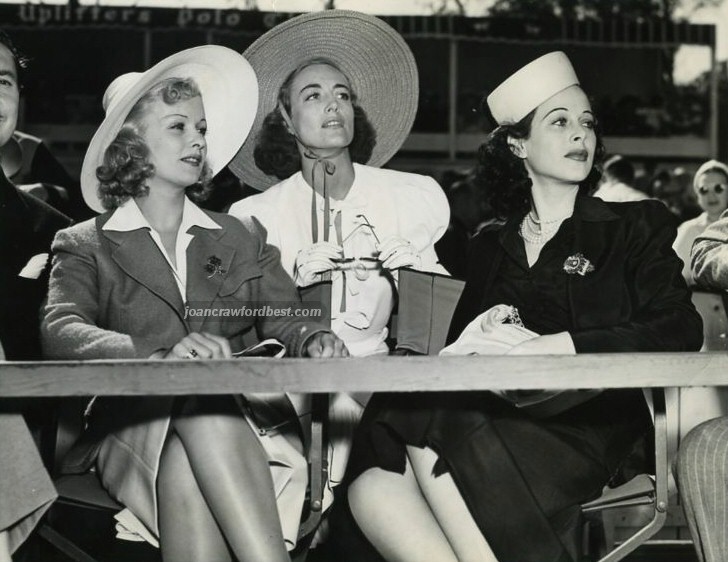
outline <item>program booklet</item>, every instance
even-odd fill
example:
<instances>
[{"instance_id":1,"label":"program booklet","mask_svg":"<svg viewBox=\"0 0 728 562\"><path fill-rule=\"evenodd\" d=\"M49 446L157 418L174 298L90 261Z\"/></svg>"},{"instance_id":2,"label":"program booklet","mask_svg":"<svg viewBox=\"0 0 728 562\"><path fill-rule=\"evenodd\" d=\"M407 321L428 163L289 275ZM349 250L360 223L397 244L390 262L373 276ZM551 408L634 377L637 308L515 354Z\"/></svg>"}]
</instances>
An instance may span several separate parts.
<instances>
[{"instance_id":1,"label":"program booklet","mask_svg":"<svg viewBox=\"0 0 728 562\"><path fill-rule=\"evenodd\" d=\"M286 356L286 347L278 340L271 338L262 341L254 345L233 354L233 357L241 358L244 357L261 357L280 358Z\"/></svg>"}]
</instances>

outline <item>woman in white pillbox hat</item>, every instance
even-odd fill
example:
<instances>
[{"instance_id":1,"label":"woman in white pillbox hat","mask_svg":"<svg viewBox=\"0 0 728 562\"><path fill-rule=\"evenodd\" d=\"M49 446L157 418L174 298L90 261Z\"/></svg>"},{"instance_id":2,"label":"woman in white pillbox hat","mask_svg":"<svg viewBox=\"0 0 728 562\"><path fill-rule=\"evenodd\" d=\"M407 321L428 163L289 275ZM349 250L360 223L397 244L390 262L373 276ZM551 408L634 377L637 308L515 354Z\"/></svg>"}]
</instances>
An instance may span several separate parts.
<instances>
[{"instance_id":1,"label":"woman in white pillbox hat","mask_svg":"<svg viewBox=\"0 0 728 562\"><path fill-rule=\"evenodd\" d=\"M122 75L112 82L103 98L106 114L87 151L81 179L83 194L90 207L105 214L59 232L53 244L55 257L42 327L44 354L53 359L228 359L243 348L243 334L254 328L262 337L279 339L293 356L347 355L342 342L322 325L293 317L241 313L269 303L297 306L300 301L294 285L281 267L277 250L266 244L259 224L201 210L194 202L203 199L210 179L235 155L252 125L257 106L258 90L255 72L239 52L213 45L190 48L168 57L145 72ZM126 530L161 546L162 560L178 562L191 561L288 562L287 548L295 545L306 490L307 466L295 423L285 423L276 432L264 429L296 417L273 418L263 397L205 396L98 397L87 409L89 426L65 464L76 473L94 466L104 486L125 509L117 518Z\"/></svg>"},{"instance_id":2,"label":"woman in white pillbox hat","mask_svg":"<svg viewBox=\"0 0 728 562\"><path fill-rule=\"evenodd\" d=\"M630 351L698 351L702 337L701 322L680 272L682 264L670 247L675 234L670 214L660 202L608 203L585 195L600 177L594 162L602 152L593 111L566 54L554 51L529 63L507 79L486 98L497 125L479 151L479 179L483 192L504 222L477 235L471 244L466 285L450 325L449 340L454 341L466 329L480 328L484 342L500 328L484 323L502 304L513 308L502 321L500 335L527 328L527 337L501 346L501 353L532 355ZM507 393L475 392L373 397L354 442L348 475L353 480L348 495L352 513L364 534L386 560L565 562L579 558L580 504L599 495L606 484L628 477L629 457L650 433L651 419L641 390L622 390Z\"/></svg>"}]
</instances>

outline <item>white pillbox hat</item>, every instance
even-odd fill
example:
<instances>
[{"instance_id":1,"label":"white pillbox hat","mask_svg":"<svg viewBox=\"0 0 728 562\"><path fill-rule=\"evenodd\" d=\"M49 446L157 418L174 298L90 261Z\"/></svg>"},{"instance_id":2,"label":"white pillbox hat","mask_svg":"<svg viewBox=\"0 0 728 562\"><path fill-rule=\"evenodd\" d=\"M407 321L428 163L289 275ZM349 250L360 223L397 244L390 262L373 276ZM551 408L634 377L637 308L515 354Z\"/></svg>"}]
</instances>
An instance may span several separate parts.
<instances>
[{"instance_id":1,"label":"white pillbox hat","mask_svg":"<svg viewBox=\"0 0 728 562\"><path fill-rule=\"evenodd\" d=\"M560 51L555 51L542 56L534 60L517 71L498 86L487 98L487 103L492 115L499 125L506 123L516 123L545 101L557 93L573 85L578 85L579 81L571 64L565 53Z\"/></svg>"}]
</instances>

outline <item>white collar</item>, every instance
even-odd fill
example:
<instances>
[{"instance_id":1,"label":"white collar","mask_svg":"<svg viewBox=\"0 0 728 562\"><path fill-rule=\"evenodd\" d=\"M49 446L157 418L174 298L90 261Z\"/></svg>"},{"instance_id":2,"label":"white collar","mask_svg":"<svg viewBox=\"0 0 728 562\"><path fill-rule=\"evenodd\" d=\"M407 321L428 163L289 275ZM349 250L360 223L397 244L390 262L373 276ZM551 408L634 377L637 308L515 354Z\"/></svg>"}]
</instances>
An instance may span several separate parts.
<instances>
[{"instance_id":1,"label":"white collar","mask_svg":"<svg viewBox=\"0 0 728 562\"><path fill-rule=\"evenodd\" d=\"M133 198L129 198L113 212L113 214L102 228L104 230L109 230L127 232L143 228L154 230L139 208L136 202ZM218 229L223 228L211 218L188 198L185 197L181 224L178 232L187 232L191 227L196 226L207 229Z\"/></svg>"}]
</instances>

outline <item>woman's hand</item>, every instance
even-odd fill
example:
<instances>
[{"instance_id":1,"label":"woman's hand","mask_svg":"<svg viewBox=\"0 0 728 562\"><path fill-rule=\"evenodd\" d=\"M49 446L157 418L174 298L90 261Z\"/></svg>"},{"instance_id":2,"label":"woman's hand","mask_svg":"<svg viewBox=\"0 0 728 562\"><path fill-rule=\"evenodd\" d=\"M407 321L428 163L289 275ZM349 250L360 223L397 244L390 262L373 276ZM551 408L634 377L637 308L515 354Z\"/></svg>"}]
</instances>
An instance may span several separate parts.
<instances>
[{"instance_id":1,"label":"woman's hand","mask_svg":"<svg viewBox=\"0 0 728 562\"><path fill-rule=\"evenodd\" d=\"M343 341L332 332L318 332L309 338L305 343L303 355L316 358L339 357L348 357L349 353Z\"/></svg>"},{"instance_id":2,"label":"woman's hand","mask_svg":"<svg viewBox=\"0 0 728 562\"><path fill-rule=\"evenodd\" d=\"M556 334L539 336L521 343L515 346L507 352L507 355L572 355L576 354L573 340L568 332L561 332Z\"/></svg>"},{"instance_id":3,"label":"woman's hand","mask_svg":"<svg viewBox=\"0 0 728 562\"><path fill-rule=\"evenodd\" d=\"M304 287L312 284L318 281L318 275L326 271L334 270L335 266L334 259L343 258L343 247L330 242L317 242L299 252L296 258L294 270L294 278L296 285Z\"/></svg>"},{"instance_id":4,"label":"woman's hand","mask_svg":"<svg viewBox=\"0 0 728 562\"><path fill-rule=\"evenodd\" d=\"M397 269L403 267L411 267L418 268L421 264L421 258L415 247L407 240L398 236L389 236L376 246L379 253L379 259L382 263L382 266L387 269Z\"/></svg>"},{"instance_id":5,"label":"woman's hand","mask_svg":"<svg viewBox=\"0 0 728 562\"><path fill-rule=\"evenodd\" d=\"M223 337L205 332L193 332L183 338L164 355L164 359L228 359L232 357L230 345L227 339Z\"/></svg>"}]
</instances>

